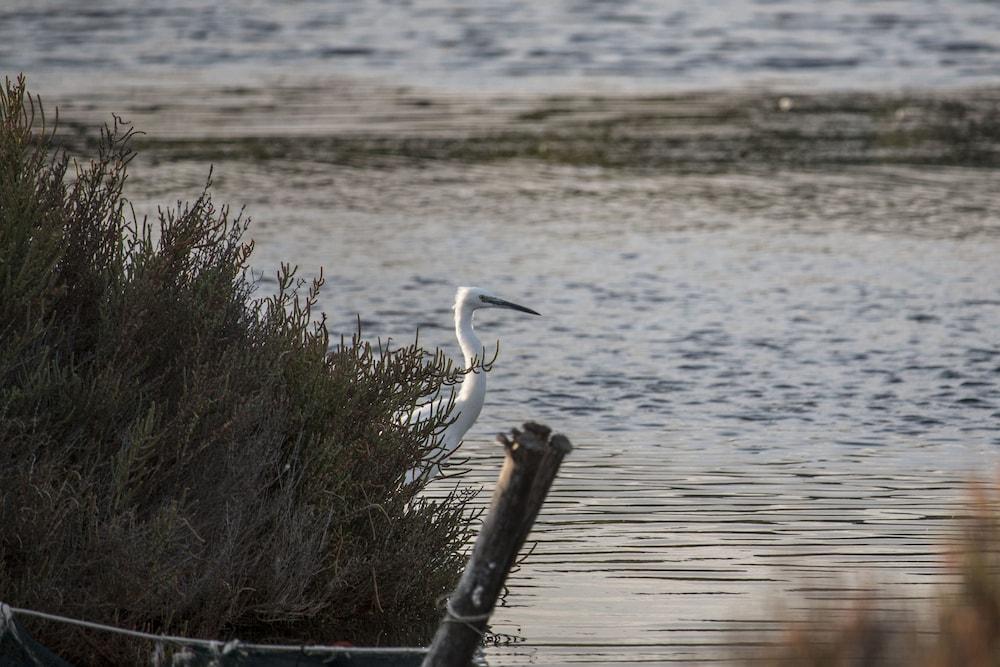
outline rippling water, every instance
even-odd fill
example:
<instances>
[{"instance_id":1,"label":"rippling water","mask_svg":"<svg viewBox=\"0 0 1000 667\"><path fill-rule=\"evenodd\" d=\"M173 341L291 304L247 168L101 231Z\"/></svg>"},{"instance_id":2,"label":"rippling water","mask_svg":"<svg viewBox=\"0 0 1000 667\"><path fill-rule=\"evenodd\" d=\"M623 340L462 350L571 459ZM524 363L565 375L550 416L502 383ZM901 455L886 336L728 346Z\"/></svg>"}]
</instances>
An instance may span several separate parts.
<instances>
[{"instance_id":1,"label":"rippling water","mask_svg":"<svg viewBox=\"0 0 1000 667\"><path fill-rule=\"evenodd\" d=\"M535 535L539 541L527 564L511 579L512 592L497 614L498 628L524 637L524 643L492 650L496 664L650 664L736 661L736 643L765 641L779 622L775 593L783 591L791 617L806 604L825 604L829 619L852 607L852 599L872 594L872 581L892 582L894 598L877 603L881 609L931 601L941 580L941 551L963 509L954 491L962 476L899 457L865 447L827 457L816 453L824 445L801 438L780 454L761 456L712 444L705 432L677 430L658 436L656 442L623 438L584 441L574 460L567 463ZM859 587L850 597L843 593L848 581ZM496 461L496 452L481 462Z\"/></svg>"},{"instance_id":2,"label":"rippling water","mask_svg":"<svg viewBox=\"0 0 1000 667\"><path fill-rule=\"evenodd\" d=\"M217 199L248 207L265 291L280 260L298 263L307 275L324 266L328 283L321 303L336 331L350 334L360 313L366 337L409 341L418 325L423 343L455 351L449 305L458 284L483 285L543 313L542 319L501 312L483 312L476 323L485 341L503 340L484 412L466 442L470 470L464 484L491 486L502 455L491 435L531 417L567 433L576 445L538 522L536 550L517 573L493 629L521 640L489 651L492 664L630 664L732 659L735 643L758 640L775 622L770 596L783 591L808 599L835 598L839 582L872 576L900 584L894 604L926 600L944 578L939 554L955 531L966 476L993 470L1000 441L1000 203L995 159L997 95L913 136L900 132L929 108L963 101L961 95L923 107L848 96L790 129L776 99L722 122L718 118L760 102L741 98L618 99L602 105L589 98L596 88L667 90L770 84L838 88L984 84L1000 76L1000 8L990 2L638 2L278 2L271 0L196 2L10 0L0 7L0 64L7 73L23 68L50 106L60 104L69 131L117 111L138 122L152 143L134 164L128 192L140 212L196 194L214 162ZM616 146L642 118L659 119L635 145L709 136L682 165L635 161L617 169L587 156L594 140ZM533 160L462 154L462 140L476 134L488 141L515 131L540 142ZM546 137L584 144L577 159L545 161ZM819 152L812 125L826 132L822 161L781 162L786 151ZM750 151L702 164L700 146L715 151L737 140ZM569 90L577 96L535 107L531 90ZM934 159L935 142L957 141L970 150ZM432 138L447 150L430 160L418 153ZM794 144L759 142L765 129Z\"/></svg>"},{"instance_id":3,"label":"rippling water","mask_svg":"<svg viewBox=\"0 0 1000 667\"><path fill-rule=\"evenodd\" d=\"M86 88L94 83L85 73L114 71L124 77L193 76L216 82L259 84L262 78L345 75L361 75L436 87L564 90L596 85L613 89L681 87L694 88L787 84L843 88L901 86L960 86L995 81L1000 72L1000 11L994 3L977 0L868 2L864 0L721 0L699 3L670 0L559 0L540 3L523 0L497 0L493 2L423 1L232 0L159 2L151 0L111 0L95 4L60 0L7 0L0 9L0 63L5 71L24 69L45 81Z\"/></svg>"},{"instance_id":4,"label":"rippling water","mask_svg":"<svg viewBox=\"0 0 1000 667\"><path fill-rule=\"evenodd\" d=\"M838 587L848 581L887 580L901 587L893 604L930 600L943 578L941 554L956 531L967 476L994 468L1000 428L1000 233L963 206L974 201L996 211L995 173L961 169L859 168L809 174L634 175L524 164L454 166L425 164L381 170L271 162L261 168L236 162L217 165L223 197L244 196L257 217L258 267L272 267L281 258L328 269L327 308L335 328L349 333L359 312L368 335L407 340L418 323L423 342L455 351L449 307L454 284L481 284L544 313L539 319L499 311L482 313L477 323L484 340L503 339L486 406L465 444L471 470L465 483L490 489L502 457L491 436L529 417L551 423L576 443L533 535L539 545L511 583L511 593L495 617L494 630L522 640L489 651L492 664L627 664L732 660L738 641L760 641L775 625L774 598L783 591L795 600L833 600L830 614L847 607ZM143 184L177 171L175 164L147 170ZM757 192L754 210L740 210L741 192ZM797 195L774 183L794 180Z\"/></svg>"},{"instance_id":5,"label":"rippling water","mask_svg":"<svg viewBox=\"0 0 1000 667\"><path fill-rule=\"evenodd\" d=\"M803 436L828 454L905 439L913 449L927 443L1000 446L1000 269L996 227L965 238L961 207L979 193L985 206L1000 206L1000 196L989 192L992 172L953 181L953 170L842 169L833 185L823 173L812 176L807 200L840 198L840 213L791 209L780 189L756 212L734 212L726 190L766 192L775 176L629 176L532 166L393 169L382 173L317 166L313 172L271 164L265 172L232 174L219 185L226 191L242 191L258 217L259 266L275 266L280 257L295 257L305 267L326 266L329 285L328 308L335 327L348 333L361 312L367 335L405 339L417 323L427 344L454 348L450 308L454 284L482 284L544 313L542 320L486 311L477 318L485 341L499 335L504 342L487 413L517 420L527 401L532 415L592 432L657 432L681 426L706 429L716 444L750 450L787 449ZM894 225L861 194L879 192L900 222ZM274 201L276 184L294 176L303 190ZM908 181L921 179L923 198L909 198Z\"/></svg>"}]
</instances>

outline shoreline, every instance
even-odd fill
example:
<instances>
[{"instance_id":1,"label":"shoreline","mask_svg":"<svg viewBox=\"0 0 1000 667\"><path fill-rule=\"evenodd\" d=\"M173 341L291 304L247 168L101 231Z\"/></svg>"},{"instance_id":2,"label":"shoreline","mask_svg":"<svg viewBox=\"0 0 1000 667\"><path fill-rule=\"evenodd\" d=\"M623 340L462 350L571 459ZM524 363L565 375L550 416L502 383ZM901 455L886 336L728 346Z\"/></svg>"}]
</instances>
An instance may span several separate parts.
<instances>
[{"instance_id":1,"label":"shoreline","mask_svg":"<svg viewBox=\"0 0 1000 667\"><path fill-rule=\"evenodd\" d=\"M566 95L467 96L426 94L409 88L375 87L344 82L330 87L224 88L180 95L173 88L110 89L68 99L39 90L47 110L58 105L63 141L72 148L94 139L93 128L116 112L144 132L135 143L140 150L167 161L236 159L255 161L298 159L352 166L391 167L401 162L440 161L481 164L522 158L549 164L677 173L713 173L777 167L814 168L871 165L954 166L1000 169L1000 88L877 94L872 92L800 93L781 91L750 93L736 91L634 96Z\"/></svg>"}]
</instances>

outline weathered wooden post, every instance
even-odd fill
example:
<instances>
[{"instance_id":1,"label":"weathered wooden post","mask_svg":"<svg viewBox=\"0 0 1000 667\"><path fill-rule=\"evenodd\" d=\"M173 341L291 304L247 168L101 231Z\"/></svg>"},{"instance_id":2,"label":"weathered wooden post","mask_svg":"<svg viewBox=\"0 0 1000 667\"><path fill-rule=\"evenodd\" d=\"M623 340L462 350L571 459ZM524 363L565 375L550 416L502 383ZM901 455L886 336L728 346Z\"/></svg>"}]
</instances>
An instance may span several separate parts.
<instances>
[{"instance_id":1,"label":"weathered wooden post","mask_svg":"<svg viewBox=\"0 0 1000 667\"><path fill-rule=\"evenodd\" d=\"M447 601L445 614L423 663L423 667L467 667L482 639L487 623L510 569L527 537L563 459L573 449L568 439L560 434L552 435L548 427L530 422L523 425L523 432L513 428L510 438L501 434L496 439L505 446L506 456L489 509L460 582Z\"/></svg>"}]
</instances>

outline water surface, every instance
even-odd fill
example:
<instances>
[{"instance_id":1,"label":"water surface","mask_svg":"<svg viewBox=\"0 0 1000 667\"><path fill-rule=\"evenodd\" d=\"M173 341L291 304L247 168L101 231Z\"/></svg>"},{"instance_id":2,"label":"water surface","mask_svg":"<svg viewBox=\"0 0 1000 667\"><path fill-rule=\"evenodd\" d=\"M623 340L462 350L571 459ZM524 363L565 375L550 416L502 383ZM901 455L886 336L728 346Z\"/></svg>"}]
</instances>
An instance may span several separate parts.
<instances>
[{"instance_id":1,"label":"water surface","mask_svg":"<svg viewBox=\"0 0 1000 667\"><path fill-rule=\"evenodd\" d=\"M408 342L419 327L424 344L454 350L450 305L456 285L481 285L544 313L542 318L487 311L476 322L484 341L503 340L483 415L467 437L468 485L490 488L502 455L492 436L526 419L541 420L570 436L575 445L533 535L538 547L515 575L492 629L519 639L489 651L492 664L637 664L731 660L737 644L763 641L774 622L773 596L784 591L795 601L837 598L840 582L888 580L898 585L888 605L927 600L948 577L940 556L957 529L965 478L994 470L1000 445L1000 149L1000 95L989 89L1000 73L1000 9L989 1L663 2L277 2L270 0L193 2L14 0L0 8L0 64L9 73L24 70L49 107L60 105L68 144L85 150L88 127L121 112L146 132L127 190L139 213L197 195L213 163L216 199L248 207L264 294L281 260L298 264L306 277L324 267L328 285L320 301L335 332L351 333L360 314L365 337ZM817 93L841 88L867 90L862 95ZM885 89L939 87L886 96Z\"/></svg>"},{"instance_id":2,"label":"water surface","mask_svg":"<svg viewBox=\"0 0 1000 667\"><path fill-rule=\"evenodd\" d=\"M218 190L225 199L246 201L255 216L256 266L266 273L282 258L325 269L329 287L321 302L335 330L350 334L360 313L367 337L408 341L417 325L423 342L456 351L449 307L455 284L479 284L544 313L540 319L500 311L481 313L476 322L484 341L503 340L483 414L466 441L470 472L463 483L490 489L502 457L492 435L531 417L569 434L576 446L533 533L538 547L516 575L493 629L522 640L489 651L494 664L627 664L732 660L739 642L762 641L775 623L774 598L783 591L795 601L836 598L844 582L890 581L899 587L891 604L930 600L947 577L940 557L964 513L962 485L972 474L992 471L1000 441L1000 252L994 170L931 166L872 166L682 174L637 172L521 161L481 164L403 160L391 167L234 160L217 163ZM140 192L194 192L205 162L140 164Z\"/></svg>"},{"instance_id":3,"label":"water surface","mask_svg":"<svg viewBox=\"0 0 1000 667\"><path fill-rule=\"evenodd\" d=\"M784 85L847 89L977 85L995 82L1000 72L1000 11L994 3L977 0L867 2L863 0L718 0L701 4L671 0L559 0L541 3L519 0L478 3L451 0L411 1L239 0L157 2L153 0L111 0L97 4L58 0L8 0L0 10L0 63L5 71L24 70L48 85L59 84L81 90L92 88L95 74L141 81L166 78L252 85L302 77L357 76L443 89L543 91L701 89Z\"/></svg>"}]
</instances>

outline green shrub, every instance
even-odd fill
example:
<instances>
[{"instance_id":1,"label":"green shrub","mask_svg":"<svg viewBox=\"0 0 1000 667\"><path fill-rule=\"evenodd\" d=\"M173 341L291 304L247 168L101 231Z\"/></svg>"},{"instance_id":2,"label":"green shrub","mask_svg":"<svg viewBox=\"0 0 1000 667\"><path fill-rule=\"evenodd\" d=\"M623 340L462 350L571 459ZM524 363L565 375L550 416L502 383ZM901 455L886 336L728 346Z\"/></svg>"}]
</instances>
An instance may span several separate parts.
<instances>
[{"instance_id":1,"label":"green shrub","mask_svg":"<svg viewBox=\"0 0 1000 667\"><path fill-rule=\"evenodd\" d=\"M148 631L223 639L374 643L424 643L438 617L437 600L457 579L468 534L467 498L456 494L434 502L415 498L418 488L400 486L404 473L427 455L444 418L412 428L400 425L395 416L455 377L441 353L430 357L416 343L389 354L356 338L328 350L328 329L313 311L321 279L306 287L283 265L277 295L257 300L246 265L253 245L242 240L248 221L212 204L208 188L192 203L160 211L157 225L134 219L124 194L133 130L118 118L102 131L98 158L80 164L65 155L21 78L0 90L0 513L0 599L10 604ZM36 638L79 665L147 662L149 645L38 622L29 626Z\"/></svg>"}]
</instances>

